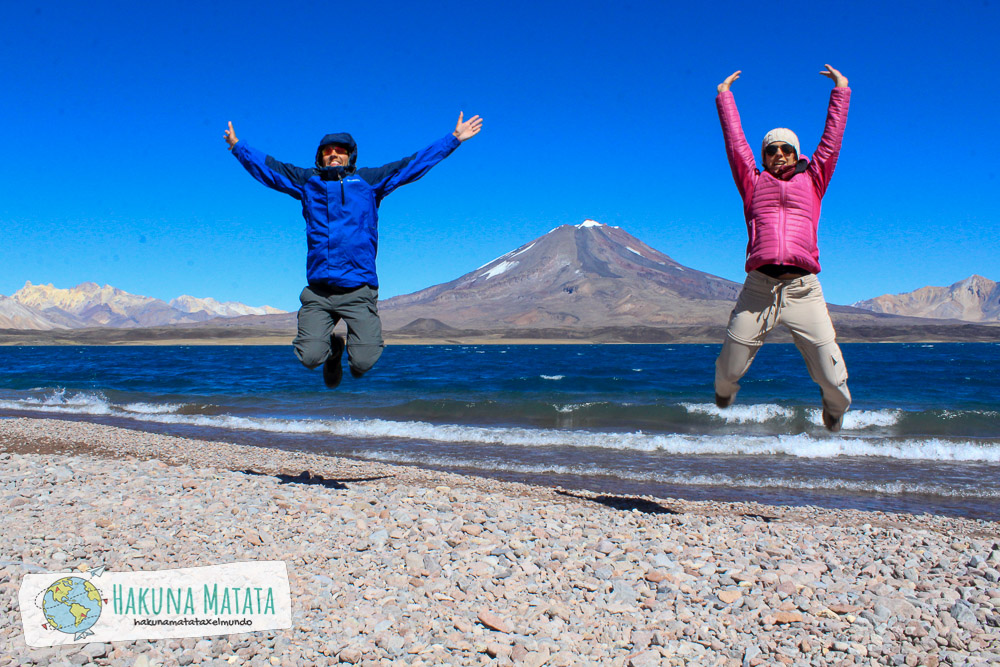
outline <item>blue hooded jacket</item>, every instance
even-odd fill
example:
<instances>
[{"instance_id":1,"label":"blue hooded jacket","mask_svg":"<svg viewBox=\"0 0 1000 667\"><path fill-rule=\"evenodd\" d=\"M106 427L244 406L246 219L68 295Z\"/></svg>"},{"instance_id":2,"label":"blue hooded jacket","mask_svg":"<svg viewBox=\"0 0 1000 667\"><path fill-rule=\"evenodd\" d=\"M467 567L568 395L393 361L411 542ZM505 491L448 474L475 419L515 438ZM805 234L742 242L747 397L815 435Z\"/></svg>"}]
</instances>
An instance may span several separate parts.
<instances>
[{"instance_id":1,"label":"blue hooded jacket","mask_svg":"<svg viewBox=\"0 0 1000 667\"><path fill-rule=\"evenodd\" d=\"M283 163L239 141L231 152L252 176L263 184L300 200L307 233L307 276L310 287L353 289L366 285L377 288L376 259L378 243L378 208L383 198L400 186L417 180L459 146L460 142L450 134L407 158L376 168L356 168L357 145L349 133L337 133L324 136L317 150L316 167L306 169ZM350 158L348 167L321 167L320 156L323 147L332 144L343 145L349 149Z\"/></svg>"}]
</instances>

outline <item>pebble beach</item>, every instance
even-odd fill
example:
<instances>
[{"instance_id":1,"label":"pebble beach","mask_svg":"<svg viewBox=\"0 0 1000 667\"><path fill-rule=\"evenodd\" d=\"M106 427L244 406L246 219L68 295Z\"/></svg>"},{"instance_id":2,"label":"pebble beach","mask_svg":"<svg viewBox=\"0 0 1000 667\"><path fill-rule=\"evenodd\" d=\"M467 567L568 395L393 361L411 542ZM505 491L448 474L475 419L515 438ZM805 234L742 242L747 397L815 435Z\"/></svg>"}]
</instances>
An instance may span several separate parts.
<instances>
[{"instance_id":1,"label":"pebble beach","mask_svg":"<svg viewBox=\"0 0 1000 667\"><path fill-rule=\"evenodd\" d=\"M406 665L845 665L992 665L1000 662L1000 523L959 518L596 494L269 448L187 439L76 421L13 418L0 421L0 665ZM17 597L23 575L39 572L158 570L256 560L281 560L287 563L292 599L292 629L183 639L80 644L35 649L25 645Z\"/></svg>"}]
</instances>

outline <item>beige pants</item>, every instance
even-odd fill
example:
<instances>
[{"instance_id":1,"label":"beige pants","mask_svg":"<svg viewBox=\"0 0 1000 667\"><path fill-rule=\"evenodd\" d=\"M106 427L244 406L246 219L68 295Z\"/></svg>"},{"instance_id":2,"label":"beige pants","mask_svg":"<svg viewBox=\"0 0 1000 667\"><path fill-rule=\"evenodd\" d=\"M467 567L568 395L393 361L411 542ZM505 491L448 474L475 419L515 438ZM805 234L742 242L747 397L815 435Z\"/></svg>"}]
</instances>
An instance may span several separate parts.
<instances>
[{"instance_id":1,"label":"beige pants","mask_svg":"<svg viewBox=\"0 0 1000 667\"><path fill-rule=\"evenodd\" d=\"M739 381L747 371L769 332L779 323L787 328L804 359L811 377L821 388L824 407L832 417L839 418L850 406L851 396L847 386L848 375L818 278L812 274L793 280L773 279L757 271L749 273L730 318L725 342L716 363L715 392L722 397L735 396L739 389Z\"/></svg>"}]
</instances>

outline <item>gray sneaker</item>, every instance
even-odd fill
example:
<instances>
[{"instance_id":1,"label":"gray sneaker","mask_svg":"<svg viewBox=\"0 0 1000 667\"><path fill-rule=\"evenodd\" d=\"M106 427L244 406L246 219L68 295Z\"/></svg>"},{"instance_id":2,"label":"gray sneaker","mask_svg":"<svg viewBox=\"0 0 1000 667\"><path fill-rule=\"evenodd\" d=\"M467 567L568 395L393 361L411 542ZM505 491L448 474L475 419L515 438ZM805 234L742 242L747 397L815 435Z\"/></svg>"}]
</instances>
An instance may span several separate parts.
<instances>
[{"instance_id":1,"label":"gray sneaker","mask_svg":"<svg viewBox=\"0 0 1000 667\"><path fill-rule=\"evenodd\" d=\"M325 383L328 388L333 389L337 387L341 382L343 375L342 357L345 347L345 340L341 337L335 335L331 337L331 354L324 363L323 368L323 378Z\"/></svg>"},{"instance_id":2,"label":"gray sneaker","mask_svg":"<svg viewBox=\"0 0 1000 667\"><path fill-rule=\"evenodd\" d=\"M715 396L715 402L718 407L723 409L729 407L733 403L735 396L723 397L716 393Z\"/></svg>"},{"instance_id":3,"label":"gray sneaker","mask_svg":"<svg viewBox=\"0 0 1000 667\"><path fill-rule=\"evenodd\" d=\"M839 417L835 418L830 415L824 407L822 414L822 420L825 427L832 432L838 432L841 430L843 421L843 414Z\"/></svg>"}]
</instances>

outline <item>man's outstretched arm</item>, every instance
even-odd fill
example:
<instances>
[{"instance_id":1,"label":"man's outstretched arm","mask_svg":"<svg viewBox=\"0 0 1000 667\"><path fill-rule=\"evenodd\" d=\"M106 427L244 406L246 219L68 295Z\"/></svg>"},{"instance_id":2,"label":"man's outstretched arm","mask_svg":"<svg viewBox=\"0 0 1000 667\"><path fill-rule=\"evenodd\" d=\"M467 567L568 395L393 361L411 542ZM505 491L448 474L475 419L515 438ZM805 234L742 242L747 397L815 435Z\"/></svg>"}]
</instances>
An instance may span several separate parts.
<instances>
[{"instance_id":1,"label":"man's outstretched arm","mask_svg":"<svg viewBox=\"0 0 1000 667\"><path fill-rule=\"evenodd\" d=\"M483 120L477 115L464 121L462 112L453 132L424 149L407 158L373 169L359 169L357 173L374 187L378 202L399 186L418 180L440 161L449 155L463 142L478 134L482 128Z\"/></svg>"},{"instance_id":2,"label":"man's outstretched arm","mask_svg":"<svg viewBox=\"0 0 1000 667\"><path fill-rule=\"evenodd\" d=\"M239 140L235 134L232 122L230 120L228 123L228 129L224 133L224 138L227 144L230 151L232 151L234 146L238 143Z\"/></svg>"},{"instance_id":3,"label":"man's outstretched arm","mask_svg":"<svg viewBox=\"0 0 1000 667\"><path fill-rule=\"evenodd\" d=\"M303 185L308 176L309 171L279 161L254 149L239 141L230 120L224 137L229 149L238 160L251 175L261 183L271 188L290 195L301 200L303 195Z\"/></svg>"},{"instance_id":4,"label":"man's outstretched arm","mask_svg":"<svg viewBox=\"0 0 1000 667\"><path fill-rule=\"evenodd\" d=\"M453 135L459 142L463 142L471 138L480 132L483 122L480 116L476 115L472 117L468 120L463 122L463 112L460 113Z\"/></svg>"}]
</instances>

